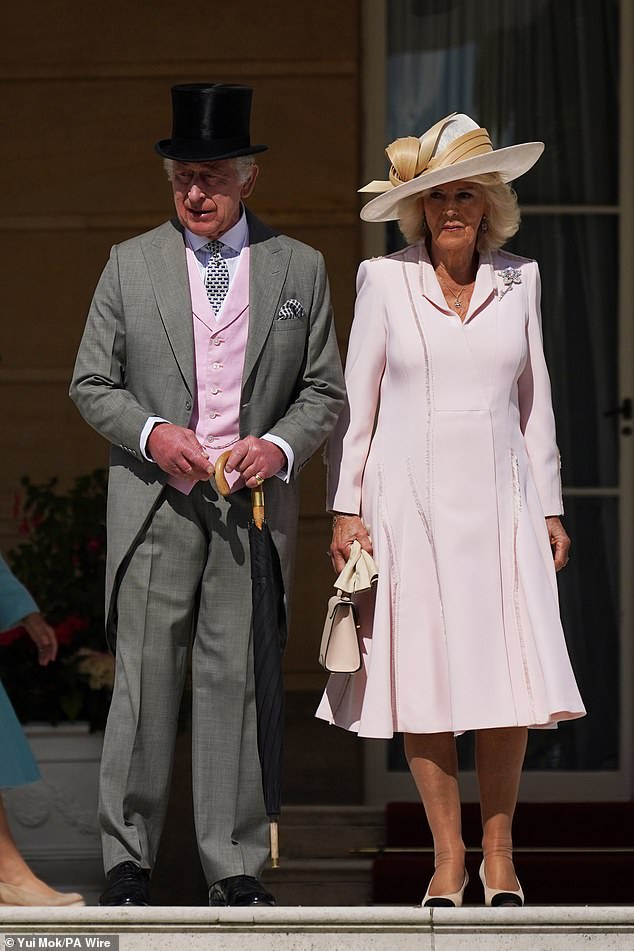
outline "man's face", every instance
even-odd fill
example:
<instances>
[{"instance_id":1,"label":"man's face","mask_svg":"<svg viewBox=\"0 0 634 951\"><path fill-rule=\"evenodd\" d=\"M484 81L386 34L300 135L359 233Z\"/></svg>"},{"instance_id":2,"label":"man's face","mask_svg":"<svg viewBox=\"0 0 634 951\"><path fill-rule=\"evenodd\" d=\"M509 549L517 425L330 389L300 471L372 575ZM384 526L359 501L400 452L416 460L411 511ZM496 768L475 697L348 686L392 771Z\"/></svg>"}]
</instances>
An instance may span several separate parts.
<instances>
[{"instance_id":1,"label":"man's face","mask_svg":"<svg viewBox=\"0 0 634 951\"><path fill-rule=\"evenodd\" d=\"M172 185L175 207L179 221L194 234L211 240L218 238L236 224L240 216L240 202L251 194L258 172L257 166L253 165L246 181L242 182L231 159L203 163L189 163L173 162Z\"/></svg>"}]
</instances>

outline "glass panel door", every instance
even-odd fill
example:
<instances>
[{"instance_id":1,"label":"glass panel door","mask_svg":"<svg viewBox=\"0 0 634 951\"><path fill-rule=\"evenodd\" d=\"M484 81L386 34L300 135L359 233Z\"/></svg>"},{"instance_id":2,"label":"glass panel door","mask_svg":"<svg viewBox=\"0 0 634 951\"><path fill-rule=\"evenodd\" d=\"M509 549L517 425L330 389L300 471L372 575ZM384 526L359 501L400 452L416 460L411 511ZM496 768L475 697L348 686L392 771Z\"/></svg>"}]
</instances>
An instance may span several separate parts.
<instances>
[{"instance_id":1,"label":"glass panel door","mask_svg":"<svg viewBox=\"0 0 634 951\"><path fill-rule=\"evenodd\" d=\"M631 697L632 441L630 384L632 379L631 312L619 290L625 240L632 255L632 161L619 171L619 136L632 135L632 95L619 99L619 68L621 91L632 85L631 47L622 33L632 31L632 13L616 0L428 0L390 0L385 5L385 143L401 135L419 134L448 112L466 112L487 128L496 147L542 139L548 147L538 165L516 185L523 214L520 232L507 248L541 263L544 342L551 375L562 465L567 528L574 542L570 563L559 579L562 616L574 669L588 710L587 718L562 724L556 731L531 731L522 798L607 799L631 796ZM368 799L417 798L404 762L400 742L366 742ZM470 737L459 741L467 796L475 794ZM389 251L401 241L392 227L383 236Z\"/></svg>"}]
</instances>

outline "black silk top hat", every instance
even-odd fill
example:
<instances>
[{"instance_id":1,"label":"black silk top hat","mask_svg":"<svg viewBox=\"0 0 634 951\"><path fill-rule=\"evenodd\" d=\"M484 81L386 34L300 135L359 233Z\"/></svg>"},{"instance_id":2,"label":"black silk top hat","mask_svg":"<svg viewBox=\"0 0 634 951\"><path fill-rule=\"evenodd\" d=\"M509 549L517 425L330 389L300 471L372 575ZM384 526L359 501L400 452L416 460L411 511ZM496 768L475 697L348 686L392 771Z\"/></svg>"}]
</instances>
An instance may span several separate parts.
<instances>
[{"instance_id":1,"label":"black silk top hat","mask_svg":"<svg viewBox=\"0 0 634 951\"><path fill-rule=\"evenodd\" d=\"M164 157L183 162L204 162L249 155L264 151L267 147L263 145L251 145L249 128L252 93L252 88L244 85L194 83L174 85L171 90L173 119L171 139L164 139L155 144L155 150Z\"/></svg>"}]
</instances>

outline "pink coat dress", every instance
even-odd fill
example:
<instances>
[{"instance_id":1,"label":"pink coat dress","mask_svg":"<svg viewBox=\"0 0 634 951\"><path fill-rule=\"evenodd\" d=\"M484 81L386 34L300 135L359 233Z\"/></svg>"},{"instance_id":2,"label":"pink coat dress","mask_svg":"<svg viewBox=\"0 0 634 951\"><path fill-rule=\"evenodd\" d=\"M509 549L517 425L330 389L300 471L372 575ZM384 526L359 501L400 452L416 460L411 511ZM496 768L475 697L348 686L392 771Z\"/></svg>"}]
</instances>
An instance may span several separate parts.
<instances>
[{"instance_id":1,"label":"pink coat dress","mask_svg":"<svg viewBox=\"0 0 634 951\"><path fill-rule=\"evenodd\" d=\"M472 300L464 323L447 306L423 243L392 255L363 262L358 273L358 295L346 366L348 404L332 436L329 451L329 507L340 512L360 513L369 531L380 573L373 594L359 596L364 664L358 674L331 675L316 716L366 737L391 737L395 731L425 733L523 725L545 727L586 713L573 675L560 620L557 587L545 517L562 513L560 471L549 379L542 348L539 274L536 262L503 252L481 254Z\"/></svg>"}]
</instances>

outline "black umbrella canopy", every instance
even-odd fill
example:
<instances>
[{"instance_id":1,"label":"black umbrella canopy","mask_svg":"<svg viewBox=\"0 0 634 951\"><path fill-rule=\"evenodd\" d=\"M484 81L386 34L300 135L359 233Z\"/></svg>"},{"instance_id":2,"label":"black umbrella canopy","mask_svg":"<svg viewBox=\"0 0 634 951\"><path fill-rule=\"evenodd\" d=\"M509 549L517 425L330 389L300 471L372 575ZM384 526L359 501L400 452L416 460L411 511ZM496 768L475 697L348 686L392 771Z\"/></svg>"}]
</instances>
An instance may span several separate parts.
<instances>
[{"instance_id":1,"label":"black umbrella canopy","mask_svg":"<svg viewBox=\"0 0 634 951\"><path fill-rule=\"evenodd\" d=\"M250 559L251 565L253 646L258 752L260 761L265 808L271 821L271 857L273 868L278 866L277 821L281 808L284 718L284 698L282 660L287 634L283 581L279 556L264 516L264 491L260 486L251 492L253 516L249 526ZM224 474L224 466L231 451L227 451L220 456L215 465L215 478L219 493L228 496L230 489Z\"/></svg>"},{"instance_id":2,"label":"black umbrella canopy","mask_svg":"<svg viewBox=\"0 0 634 951\"><path fill-rule=\"evenodd\" d=\"M259 525L254 517L249 529L252 587L254 668L257 720L258 749L262 771L263 791L267 813L271 818L279 816L281 799L283 743L284 698L282 670L282 659L286 638L286 617L284 603L284 592L279 557L266 522Z\"/></svg>"}]
</instances>

